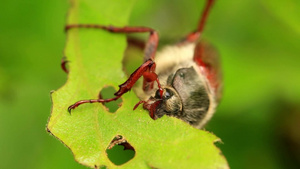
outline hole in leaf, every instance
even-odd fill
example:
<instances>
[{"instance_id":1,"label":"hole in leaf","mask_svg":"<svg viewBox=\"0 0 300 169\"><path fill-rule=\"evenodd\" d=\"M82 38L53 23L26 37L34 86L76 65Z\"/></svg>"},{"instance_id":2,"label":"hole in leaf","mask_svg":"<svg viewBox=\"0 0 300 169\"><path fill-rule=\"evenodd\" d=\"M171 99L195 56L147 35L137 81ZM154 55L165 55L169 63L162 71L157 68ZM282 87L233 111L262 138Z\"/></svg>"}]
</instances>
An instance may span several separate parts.
<instances>
[{"instance_id":1,"label":"hole in leaf","mask_svg":"<svg viewBox=\"0 0 300 169\"><path fill-rule=\"evenodd\" d=\"M105 87L100 91L99 96L100 99L106 99L113 98L115 97L114 93L117 91L111 86L106 86L108 87ZM113 113L117 111L117 110L120 106L122 104L122 100L120 97L118 100L109 102L107 103L103 103L103 105L107 108L109 112Z\"/></svg>"},{"instance_id":2,"label":"hole in leaf","mask_svg":"<svg viewBox=\"0 0 300 169\"><path fill-rule=\"evenodd\" d=\"M116 165L121 165L127 162L132 159L135 155L135 151L134 148L122 137L123 136L117 135L111 142L106 151L109 159L110 159L110 161Z\"/></svg>"}]
</instances>

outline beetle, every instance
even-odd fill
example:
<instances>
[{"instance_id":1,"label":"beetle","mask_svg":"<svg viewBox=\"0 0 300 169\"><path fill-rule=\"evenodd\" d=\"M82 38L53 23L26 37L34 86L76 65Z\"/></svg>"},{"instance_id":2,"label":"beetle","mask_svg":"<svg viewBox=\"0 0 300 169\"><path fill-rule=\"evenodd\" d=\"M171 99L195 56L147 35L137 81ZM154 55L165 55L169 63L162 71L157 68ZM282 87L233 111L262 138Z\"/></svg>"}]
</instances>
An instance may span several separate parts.
<instances>
[{"instance_id":1,"label":"beetle","mask_svg":"<svg viewBox=\"0 0 300 169\"><path fill-rule=\"evenodd\" d=\"M85 24L66 25L66 30L77 28L93 28L106 30L115 33L144 33L148 32L150 35L144 50L144 63L132 73L128 79L123 84L119 85L119 90L115 93L115 97L108 99L103 99L81 100L68 107L69 112L84 103L102 103L114 101L118 99L132 88L136 81L143 76L143 92L137 95L141 100L134 107L135 110L141 103L144 109L148 110L151 118L155 120L165 115L176 117L186 122L196 128L202 128L212 116L219 101L221 96L222 84L222 80L219 60L218 55L210 44L199 39L202 33L209 13L215 0L207 0L204 9L199 21L197 29L186 36L178 43L166 47L156 54L159 39L158 34L154 29L147 27L118 27L101 25ZM66 72L65 61L63 61L62 66Z\"/></svg>"}]
</instances>

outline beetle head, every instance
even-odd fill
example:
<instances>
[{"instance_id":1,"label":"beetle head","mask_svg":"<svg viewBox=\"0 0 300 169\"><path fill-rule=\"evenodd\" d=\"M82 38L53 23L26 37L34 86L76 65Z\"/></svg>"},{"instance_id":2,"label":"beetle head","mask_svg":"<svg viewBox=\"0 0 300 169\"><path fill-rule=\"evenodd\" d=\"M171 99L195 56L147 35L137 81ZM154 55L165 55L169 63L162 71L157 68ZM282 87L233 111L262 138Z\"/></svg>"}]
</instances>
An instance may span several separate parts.
<instances>
[{"instance_id":1,"label":"beetle head","mask_svg":"<svg viewBox=\"0 0 300 169\"><path fill-rule=\"evenodd\" d=\"M161 95L159 90L157 90L155 95L153 99L160 102L156 108L156 110L155 114L157 118L159 118L163 116L164 114L169 115L174 115L174 113L183 111L182 110L182 103L180 97L177 92L173 87L169 86L165 86L164 88L163 86L163 94Z\"/></svg>"},{"instance_id":2,"label":"beetle head","mask_svg":"<svg viewBox=\"0 0 300 169\"><path fill-rule=\"evenodd\" d=\"M163 89L162 96L160 90L157 90L154 96L155 97L151 96L148 101L144 104L144 108L150 111L150 116L154 119L162 117L163 115L167 115L176 117L185 121L192 125L197 125L205 116L210 106L210 101L206 84L193 67L189 68L183 68L179 69L173 74L168 77L167 84L161 88Z\"/></svg>"}]
</instances>

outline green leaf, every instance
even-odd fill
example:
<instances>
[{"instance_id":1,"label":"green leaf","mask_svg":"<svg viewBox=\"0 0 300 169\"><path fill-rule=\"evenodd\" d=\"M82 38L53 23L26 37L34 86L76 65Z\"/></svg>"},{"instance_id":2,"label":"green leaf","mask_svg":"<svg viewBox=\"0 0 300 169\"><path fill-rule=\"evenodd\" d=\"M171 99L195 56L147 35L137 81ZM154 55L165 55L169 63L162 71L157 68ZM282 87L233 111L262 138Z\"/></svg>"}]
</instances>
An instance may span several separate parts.
<instances>
[{"instance_id":1,"label":"green leaf","mask_svg":"<svg viewBox=\"0 0 300 169\"><path fill-rule=\"evenodd\" d=\"M300 35L300 19L299 21L300 15L299 7L300 5L300 1L298 0L293 0L277 1L268 0L264 1L261 1L261 2L270 14L271 14L280 21L281 21L282 25L284 25L288 26L292 30L299 35Z\"/></svg>"},{"instance_id":2,"label":"green leaf","mask_svg":"<svg viewBox=\"0 0 300 169\"><path fill-rule=\"evenodd\" d=\"M135 156L121 167L128 168L228 168L226 160L214 143L221 140L214 135L206 131L196 129L178 119L166 116L160 119L154 121L149 117L148 112L140 108L135 111L131 110L139 100L132 91L122 96L122 103L119 109L114 113L109 112L105 106L101 104L84 104L73 110L71 116L67 110L68 106L79 100L98 98L99 93L104 87L111 86L117 90L119 84L123 83L126 79L125 73L122 70L122 60L124 51L126 46L125 35L110 33L102 30L94 29L75 28L67 31L67 41L65 53L69 62L69 69L68 80L64 86L51 94L53 104L51 116L46 129L71 149L76 160L82 164L91 167L107 166L109 168L114 168L119 164L110 160L107 154L107 149L111 142L117 135L121 135L135 149ZM122 26L126 25L130 12L135 0L123 1L112 1L104 0L100 1L84 0L72 0L68 18L68 24L84 23Z\"/></svg>"}]
</instances>

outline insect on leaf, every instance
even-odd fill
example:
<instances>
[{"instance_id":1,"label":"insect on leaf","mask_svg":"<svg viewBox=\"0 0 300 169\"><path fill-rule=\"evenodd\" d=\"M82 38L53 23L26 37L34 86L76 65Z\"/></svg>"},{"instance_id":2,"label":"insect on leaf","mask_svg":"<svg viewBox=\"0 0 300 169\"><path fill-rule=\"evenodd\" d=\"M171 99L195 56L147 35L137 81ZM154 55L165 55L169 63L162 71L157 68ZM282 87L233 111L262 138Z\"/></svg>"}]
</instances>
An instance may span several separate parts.
<instances>
[{"instance_id":1,"label":"insect on leaf","mask_svg":"<svg viewBox=\"0 0 300 169\"><path fill-rule=\"evenodd\" d=\"M99 29L73 28L67 31L67 38L66 47L64 53L67 58L69 67L68 79L65 85L51 94L53 104L52 111L47 127L48 131L66 145L72 152L76 161L86 166L98 168L102 166L113 168L120 166L126 168L228 168L226 160L214 143L219 140L216 136L206 131L196 129L178 119L170 117L164 117L155 121L150 118L147 111L140 108L134 111L132 110L135 104L139 101L134 92L130 92L123 95L120 107L114 113L110 112L103 104L85 104L78 107L69 114L67 110L68 106L79 100L90 99L98 99L100 91L108 86L112 89L118 90L118 85L124 82L127 78L125 74L122 70L122 60L126 44L125 34L110 33ZM130 12L134 4L135 0L121 1L123 0L112 1L104 0L100 1L84 0L72 0L69 11L67 24L96 24L120 26L126 26L129 18ZM120 145L121 145L131 153L127 153L132 159L125 163L120 160L123 149ZM110 157L117 153L116 157ZM107 151L108 147L113 148Z\"/></svg>"}]
</instances>

